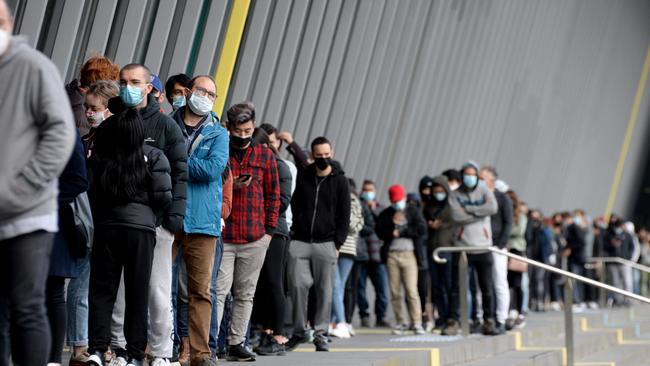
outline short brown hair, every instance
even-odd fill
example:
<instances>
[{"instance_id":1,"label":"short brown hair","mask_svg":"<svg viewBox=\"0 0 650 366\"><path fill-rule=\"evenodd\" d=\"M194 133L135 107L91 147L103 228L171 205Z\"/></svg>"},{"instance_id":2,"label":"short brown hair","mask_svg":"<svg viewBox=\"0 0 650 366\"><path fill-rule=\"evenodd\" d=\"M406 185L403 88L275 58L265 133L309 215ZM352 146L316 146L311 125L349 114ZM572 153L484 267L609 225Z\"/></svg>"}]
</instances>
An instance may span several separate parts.
<instances>
[{"instance_id":1,"label":"short brown hair","mask_svg":"<svg viewBox=\"0 0 650 366\"><path fill-rule=\"evenodd\" d=\"M228 125L230 126L243 124L251 121L255 121L255 108L252 102L247 101L240 103L236 104L230 107L227 112Z\"/></svg>"},{"instance_id":2,"label":"short brown hair","mask_svg":"<svg viewBox=\"0 0 650 366\"><path fill-rule=\"evenodd\" d=\"M94 56L87 60L80 70L80 87L89 87L99 80L117 81L119 78L119 67L108 58L104 56Z\"/></svg>"},{"instance_id":3,"label":"short brown hair","mask_svg":"<svg viewBox=\"0 0 650 366\"><path fill-rule=\"evenodd\" d=\"M119 95L119 87L115 81L100 80L91 85L88 94L93 94L100 98L103 105L108 106L108 100Z\"/></svg>"}]
</instances>

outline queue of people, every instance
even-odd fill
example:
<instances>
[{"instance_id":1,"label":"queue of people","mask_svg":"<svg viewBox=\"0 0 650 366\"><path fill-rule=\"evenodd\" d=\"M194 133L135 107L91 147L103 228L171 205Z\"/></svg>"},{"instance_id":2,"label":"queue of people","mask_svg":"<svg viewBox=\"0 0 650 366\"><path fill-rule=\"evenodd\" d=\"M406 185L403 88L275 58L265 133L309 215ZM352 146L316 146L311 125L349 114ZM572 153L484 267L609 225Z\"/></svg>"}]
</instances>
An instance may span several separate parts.
<instances>
[{"instance_id":1,"label":"queue of people","mask_svg":"<svg viewBox=\"0 0 650 366\"><path fill-rule=\"evenodd\" d=\"M105 56L93 56L82 66L78 78L64 85L51 61L11 34L11 17L4 2L0 3L0 34L8 40L0 45L0 78L14 92L6 94L0 109L14 120L2 120L7 153L0 155L0 169L11 174L0 175L0 247L3 272L0 302L0 365L61 365L64 345L71 347L70 365L119 366L170 365L212 366L222 357L230 361L254 361L258 356L283 355L304 343L312 343L316 351L328 352L330 337L345 339L355 336L353 320L356 310L362 327L389 327L395 335L435 333L454 337L460 329L458 257L445 252L446 263L433 262L432 251L443 246L495 247L596 279L597 272L584 266L591 257L616 256L650 265L650 234L642 227L638 233L618 216L590 220L582 210L545 216L538 210L531 210L498 175L496 168L469 161L460 167L422 178L416 193L396 182L386 189L388 205L380 204L381 188L368 178L360 187L346 175L344 162L336 161L335 142L323 137L313 138L307 152L278 127L259 120L253 102L245 101L230 105L223 121L213 111L218 89L212 76L176 74L164 83L143 64L117 65ZM472 331L494 336L525 325L526 312L561 309L562 279L494 253L469 254ZM648 294L650 280L620 265L609 265L607 280L617 287ZM576 309L595 306L596 292L591 287L575 286ZM375 302L371 308L366 293L369 282L374 288ZM611 296L611 306L628 305L622 297ZM165 100L172 108L171 114L164 113ZM389 303L395 322L389 325Z\"/></svg>"}]
</instances>

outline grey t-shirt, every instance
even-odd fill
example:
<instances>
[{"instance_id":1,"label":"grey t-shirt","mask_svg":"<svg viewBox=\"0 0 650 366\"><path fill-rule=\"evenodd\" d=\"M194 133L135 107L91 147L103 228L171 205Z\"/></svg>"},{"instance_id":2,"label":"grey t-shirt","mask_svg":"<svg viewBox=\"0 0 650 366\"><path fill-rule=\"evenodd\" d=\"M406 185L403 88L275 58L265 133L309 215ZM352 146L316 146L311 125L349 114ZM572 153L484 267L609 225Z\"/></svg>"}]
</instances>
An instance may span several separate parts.
<instances>
[{"instance_id":1,"label":"grey t-shirt","mask_svg":"<svg viewBox=\"0 0 650 366\"><path fill-rule=\"evenodd\" d=\"M412 239L408 238L395 238L391 243L390 247L390 251L413 251L414 249L414 244Z\"/></svg>"}]
</instances>

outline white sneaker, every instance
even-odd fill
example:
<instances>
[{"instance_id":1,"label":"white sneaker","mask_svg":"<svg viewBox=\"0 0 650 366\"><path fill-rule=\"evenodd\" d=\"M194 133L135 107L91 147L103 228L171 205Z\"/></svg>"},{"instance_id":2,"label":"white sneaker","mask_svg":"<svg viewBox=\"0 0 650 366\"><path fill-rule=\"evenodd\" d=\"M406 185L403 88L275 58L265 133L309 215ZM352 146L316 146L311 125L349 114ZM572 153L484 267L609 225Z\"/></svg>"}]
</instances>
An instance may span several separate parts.
<instances>
[{"instance_id":1,"label":"white sneaker","mask_svg":"<svg viewBox=\"0 0 650 366\"><path fill-rule=\"evenodd\" d=\"M149 366L171 366L170 361L164 358L160 358L156 357L149 364Z\"/></svg>"},{"instance_id":2,"label":"white sneaker","mask_svg":"<svg viewBox=\"0 0 650 366\"><path fill-rule=\"evenodd\" d=\"M595 302L589 302L588 304L588 308L592 310L597 310L599 307L597 303Z\"/></svg>"},{"instance_id":3,"label":"white sneaker","mask_svg":"<svg viewBox=\"0 0 650 366\"><path fill-rule=\"evenodd\" d=\"M353 337L356 336L356 333L354 329L352 324L348 324L345 326L347 326L349 334Z\"/></svg>"},{"instance_id":4,"label":"white sneaker","mask_svg":"<svg viewBox=\"0 0 650 366\"><path fill-rule=\"evenodd\" d=\"M104 365L103 359L97 355L90 355L87 360L86 363L89 365ZM108 365L111 366L113 365L113 361L112 360L111 363ZM122 366L126 365L126 360L124 360L124 365Z\"/></svg>"},{"instance_id":5,"label":"white sneaker","mask_svg":"<svg viewBox=\"0 0 650 366\"><path fill-rule=\"evenodd\" d=\"M329 333L331 336L343 339L347 339L351 337L351 335L347 327L347 323L338 323L334 329Z\"/></svg>"},{"instance_id":6,"label":"white sneaker","mask_svg":"<svg viewBox=\"0 0 650 366\"><path fill-rule=\"evenodd\" d=\"M425 331L421 324L417 324L419 325L414 325L413 329L416 335L421 335L425 334Z\"/></svg>"},{"instance_id":7,"label":"white sneaker","mask_svg":"<svg viewBox=\"0 0 650 366\"><path fill-rule=\"evenodd\" d=\"M434 330L435 326L434 322L430 321L426 323L425 331L428 333L432 332Z\"/></svg>"},{"instance_id":8,"label":"white sneaker","mask_svg":"<svg viewBox=\"0 0 650 366\"><path fill-rule=\"evenodd\" d=\"M550 306L553 311L561 311L561 307L559 303L557 302L551 302Z\"/></svg>"},{"instance_id":9,"label":"white sneaker","mask_svg":"<svg viewBox=\"0 0 650 366\"><path fill-rule=\"evenodd\" d=\"M126 359L122 357L115 357L110 361L109 366L127 366L128 364Z\"/></svg>"}]
</instances>

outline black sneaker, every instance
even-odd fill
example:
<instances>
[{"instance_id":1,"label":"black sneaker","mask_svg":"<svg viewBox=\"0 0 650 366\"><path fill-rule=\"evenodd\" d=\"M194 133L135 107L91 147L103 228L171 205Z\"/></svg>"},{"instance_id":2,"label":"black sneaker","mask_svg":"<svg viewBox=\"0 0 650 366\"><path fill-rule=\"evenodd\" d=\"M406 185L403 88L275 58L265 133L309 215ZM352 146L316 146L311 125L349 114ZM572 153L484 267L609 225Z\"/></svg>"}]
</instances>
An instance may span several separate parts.
<instances>
[{"instance_id":1,"label":"black sneaker","mask_svg":"<svg viewBox=\"0 0 650 366\"><path fill-rule=\"evenodd\" d=\"M269 337L270 339L265 345L257 348L256 353L262 356L282 356L286 355L286 351L285 346L278 343L271 337Z\"/></svg>"},{"instance_id":2,"label":"black sneaker","mask_svg":"<svg viewBox=\"0 0 650 366\"><path fill-rule=\"evenodd\" d=\"M496 322L496 328L498 335L502 335L506 334L506 329L505 325L499 322Z\"/></svg>"},{"instance_id":3,"label":"black sneaker","mask_svg":"<svg viewBox=\"0 0 650 366\"><path fill-rule=\"evenodd\" d=\"M378 328L390 328L391 326L390 324L383 319L378 319L375 324L375 327Z\"/></svg>"},{"instance_id":4,"label":"black sneaker","mask_svg":"<svg viewBox=\"0 0 650 366\"><path fill-rule=\"evenodd\" d=\"M271 336L267 334L263 334L260 340L259 339L259 344L255 347L253 347L253 352L257 353L259 354L258 350L267 346L268 346L271 341L272 337Z\"/></svg>"},{"instance_id":5,"label":"black sneaker","mask_svg":"<svg viewBox=\"0 0 650 366\"><path fill-rule=\"evenodd\" d=\"M290 352L294 350L301 344L305 342L306 338L306 337L298 335L293 335L285 345L285 349Z\"/></svg>"},{"instance_id":6,"label":"black sneaker","mask_svg":"<svg viewBox=\"0 0 650 366\"><path fill-rule=\"evenodd\" d=\"M226 347L222 347L217 350L216 355L215 355L217 359L221 359L225 360L226 359L228 354L227 349Z\"/></svg>"},{"instance_id":7,"label":"black sneaker","mask_svg":"<svg viewBox=\"0 0 650 366\"><path fill-rule=\"evenodd\" d=\"M255 361L256 355L245 348L243 343L237 345L230 345L228 353L227 360L231 362L233 361L238 362L248 362Z\"/></svg>"},{"instance_id":8,"label":"black sneaker","mask_svg":"<svg viewBox=\"0 0 650 366\"><path fill-rule=\"evenodd\" d=\"M368 316L364 316L362 317L361 318L361 327L367 328L371 327L370 318Z\"/></svg>"},{"instance_id":9,"label":"black sneaker","mask_svg":"<svg viewBox=\"0 0 650 366\"><path fill-rule=\"evenodd\" d=\"M499 335L499 333L495 322L494 319L486 319L483 325L482 332L483 336L484 335L492 336Z\"/></svg>"},{"instance_id":10,"label":"black sneaker","mask_svg":"<svg viewBox=\"0 0 650 366\"><path fill-rule=\"evenodd\" d=\"M441 335L448 336L454 336L458 335L460 329L458 320L452 319L448 319L446 325L442 328Z\"/></svg>"},{"instance_id":11,"label":"black sneaker","mask_svg":"<svg viewBox=\"0 0 650 366\"><path fill-rule=\"evenodd\" d=\"M470 334L477 334L482 333L483 325L480 320L476 319L474 319L470 325Z\"/></svg>"},{"instance_id":12,"label":"black sneaker","mask_svg":"<svg viewBox=\"0 0 650 366\"><path fill-rule=\"evenodd\" d=\"M326 338L316 338L314 341L315 348L316 352L329 352L329 345Z\"/></svg>"},{"instance_id":13,"label":"black sneaker","mask_svg":"<svg viewBox=\"0 0 650 366\"><path fill-rule=\"evenodd\" d=\"M505 324L505 328L508 332L509 331L513 329L514 329L515 325L515 320L511 318L510 318L506 320Z\"/></svg>"}]
</instances>

